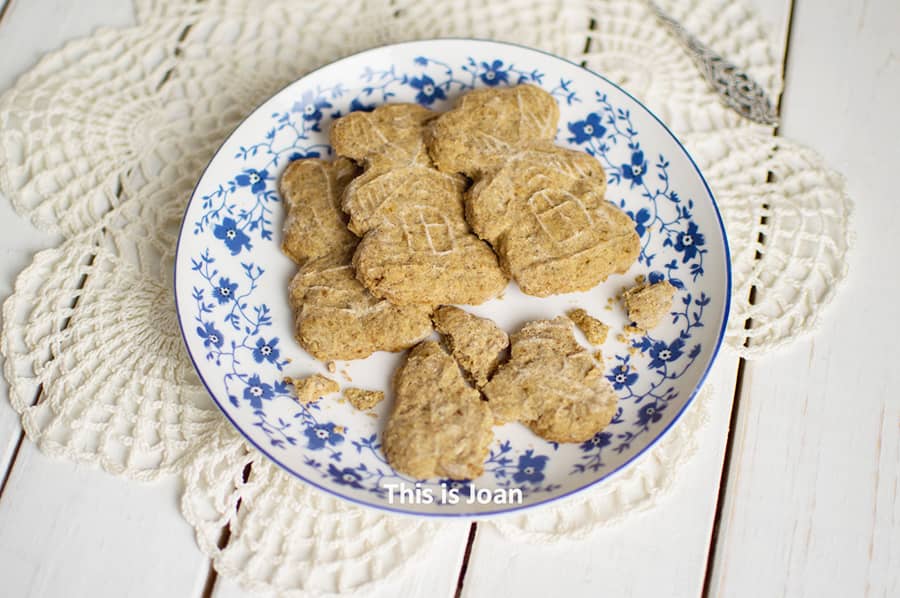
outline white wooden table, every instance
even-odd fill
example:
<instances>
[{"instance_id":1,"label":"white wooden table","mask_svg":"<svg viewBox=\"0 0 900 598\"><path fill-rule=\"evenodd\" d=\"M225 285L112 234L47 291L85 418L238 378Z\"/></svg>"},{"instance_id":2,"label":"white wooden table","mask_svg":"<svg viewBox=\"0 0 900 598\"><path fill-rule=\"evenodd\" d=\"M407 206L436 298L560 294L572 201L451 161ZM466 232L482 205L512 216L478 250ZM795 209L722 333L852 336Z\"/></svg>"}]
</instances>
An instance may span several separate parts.
<instances>
[{"instance_id":1,"label":"white wooden table","mask_svg":"<svg viewBox=\"0 0 900 598\"><path fill-rule=\"evenodd\" d=\"M899 0L751 0L783 44L786 85L781 101L782 125L778 133L814 147L845 175L856 206L857 239L848 284L829 308L818 333L769 358L744 363L727 354L719 360L711 380L716 392L711 424L704 432L700 454L686 466L676 489L658 508L585 541L546 546L514 544L483 527L461 526L450 542L419 565L415 574L384 589L384 596L790 596L900 596L900 357L899 275L889 262L900 254L900 237L888 228L900 222L900 197L890 186L900 155L900 8ZM44 456L26 439L6 398L6 385L0 381L0 596L71 597L91 596L244 597L237 585L215 577L178 510L176 479L145 486ZM7 88L45 53L102 25L121 26L134 22L130 1L0 0L0 91ZM58 241L33 229L0 197L0 299L9 295L16 276L37 251Z\"/></svg>"}]
</instances>

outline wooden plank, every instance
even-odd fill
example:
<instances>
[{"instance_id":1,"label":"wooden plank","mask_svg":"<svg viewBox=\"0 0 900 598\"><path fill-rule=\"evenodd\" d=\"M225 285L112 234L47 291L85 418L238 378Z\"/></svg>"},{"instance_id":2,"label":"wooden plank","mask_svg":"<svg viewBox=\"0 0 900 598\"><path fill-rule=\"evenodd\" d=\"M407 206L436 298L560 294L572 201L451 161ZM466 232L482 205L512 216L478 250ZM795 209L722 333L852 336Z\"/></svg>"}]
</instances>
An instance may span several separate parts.
<instances>
[{"instance_id":1,"label":"wooden plank","mask_svg":"<svg viewBox=\"0 0 900 598\"><path fill-rule=\"evenodd\" d=\"M603 595L646 596L656 595L699 596L703 591L730 420L739 360L733 355L723 351L708 382L714 391L709 424L699 440L699 454L686 465L677 486L652 510L585 540L548 546L525 544L504 538L488 526L479 526L463 587L463 596L504 595L544 595L595 596L599 590ZM773 33L778 51L782 53L790 15L790 0L753 0L752 4Z\"/></svg>"},{"instance_id":2,"label":"wooden plank","mask_svg":"<svg viewBox=\"0 0 900 598\"><path fill-rule=\"evenodd\" d=\"M712 580L711 596L900 596L900 402L896 336L900 329L896 306L900 282L889 261L900 252L900 239L887 228L900 218L900 210L894 196L892 164L900 131L896 102L900 95L900 5L895 0L833 1L797 0L794 12L783 114L783 134L812 146L847 177L849 191L856 200L854 226L857 238L847 284L826 312L820 331L777 355L748 364Z\"/></svg>"},{"instance_id":3,"label":"wooden plank","mask_svg":"<svg viewBox=\"0 0 900 598\"><path fill-rule=\"evenodd\" d=\"M468 522L449 522L446 529L439 532L440 536L437 540L438 549L423 555L423 559L402 575L370 590L360 591L355 594L373 598L385 598L426 596L430 598L450 598L454 595L459 568L462 560L468 533ZM244 590L233 580L217 578L211 598L250 598L252 594Z\"/></svg>"},{"instance_id":4,"label":"wooden plank","mask_svg":"<svg viewBox=\"0 0 900 598\"><path fill-rule=\"evenodd\" d=\"M177 499L180 483L173 478L151 485L116 478L103 472L50 459L39 452L35 445L27 441L22 445L0 504L0 560L3 564L3 595L27 597L156 596L198 596L206 577L207 561L196 547L191 529L179 515Z\"/></svg>"}]
</instances>

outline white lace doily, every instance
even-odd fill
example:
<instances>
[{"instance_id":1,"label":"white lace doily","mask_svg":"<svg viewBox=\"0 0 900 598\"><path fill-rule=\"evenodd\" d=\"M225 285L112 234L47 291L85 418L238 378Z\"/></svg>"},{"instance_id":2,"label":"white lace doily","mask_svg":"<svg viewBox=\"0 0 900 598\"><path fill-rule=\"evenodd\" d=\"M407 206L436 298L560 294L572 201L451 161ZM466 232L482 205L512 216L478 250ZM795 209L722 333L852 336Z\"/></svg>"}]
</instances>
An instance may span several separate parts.
<instances>
[{"instance_id":1,"label":"white lace doily","mask_svg":"<svg viewBox=\"0 0 900 598\"><path fill-rule=\"evenodd\" d=\"M771 129L750 123L720 104L675 39L652 17L642 0L522 1L461 0L423 3L410 0L251 3L246 0L137 0L138 25L122 30L102 30L47 56L0 99L0 190L37 227L64 235L61 246L40 253L21 274L4 308L2 348L11 400L29 437L48 453L97 464L114 474L146 480L171 472L184 476L183 512L219 572L252 589L299 595L367 590L400 573L454 524L395 517L348 505L305 488L248 447L209 401L187 358L175 318L170 275L179 219L196 178L227 133L263 99L313 68L364 48L407 39L447 36L495 38L540 48L585 64L623 84L674 128L699 162L720 202L733 254L735 289L727 343L747 358L772 349L811 328L846 274L850 205L842 181L813 152L771 135ZM676 469L696 450L695 439L706 418L706 400L700 399L667 437L628 471L563 504L491 521L506 536L541 541L578 537L649 506L671 485ZM744 6L719 0L671 1L661 5L712 47L748 71L776 97L780 91L779 67L764 27ZM217 543L226 525L231 536L223 549Z\"/></svg>"}]
</instances>

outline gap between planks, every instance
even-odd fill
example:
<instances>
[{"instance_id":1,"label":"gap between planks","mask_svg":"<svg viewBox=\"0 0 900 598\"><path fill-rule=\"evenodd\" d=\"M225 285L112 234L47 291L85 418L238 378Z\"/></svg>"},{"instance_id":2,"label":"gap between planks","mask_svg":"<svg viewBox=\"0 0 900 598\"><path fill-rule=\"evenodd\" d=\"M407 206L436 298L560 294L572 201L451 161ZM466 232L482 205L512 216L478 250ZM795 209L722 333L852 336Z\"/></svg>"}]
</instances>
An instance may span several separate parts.
<instances>
[{"instance_id":1,"label":"gap between planks","mask_svg":"<svg viewBox=\"0 0 900 598\"><path fill-rule=\"evenodd\" d=\"M0 499L6 487L14 464L18 455L23 442L24 432L19 424L17 436L14 447L6 463L0 463L0 467L3 467L2 475L0 475ZM0 0L0 26L4 24L4 19L8 11L14 0Z\"/></svg>"},{"instance_id":2,"label":"gap between planks","mask_svg":"<svg viewBox=\"0 0 900 598\"><path fill-rule=\"evenodd\" d=\"M454 598L461 598L466 575L473 546L477 531L477 522L473 522L470 527L457 581Z\"/></svg>"},{"instance_id":3,"label":"gap between planks","mask_svg":"<svg viewBox=\"0 0 900 598\"><path fill-rule=\"evenodd\" d=\"M3 0L0 4L0 24L1 26L6 15L8 10L13 3L14 0Z\"/></svg>"},{"instance_id":4,"label":"gap between planks","mask_svg":"<svg viewBox=\"0 0 900 598\"><path fill-rule=\"evenodd\" d=\"M720 477L716 507L710 538L702 591L702 598L709 598L713 573L723 508L726 494L734 444L734 434L738 421L746 360L742 356L739 360L725 449ZM782 52L781 80L786 83L794 10L796 0L791 0L787 12L787 23ZM748 300L751 306L755 304L757 287L751 286ZM779 119L784 91L783 89L776 102ZM780 124L773 130L773 137L779 137ZM761 232L758 239L759 245L764 245L765 237ZM744 329L752 329L752 319L748 319ZM766 224L767 216L761 216L761 224ZM754 260L760 260L761 254L757 251ZM750 339L745 340L745 346L749 345ZM768 176L770 182L773 176L770 172Z\"/></svg>"}]
</instances>

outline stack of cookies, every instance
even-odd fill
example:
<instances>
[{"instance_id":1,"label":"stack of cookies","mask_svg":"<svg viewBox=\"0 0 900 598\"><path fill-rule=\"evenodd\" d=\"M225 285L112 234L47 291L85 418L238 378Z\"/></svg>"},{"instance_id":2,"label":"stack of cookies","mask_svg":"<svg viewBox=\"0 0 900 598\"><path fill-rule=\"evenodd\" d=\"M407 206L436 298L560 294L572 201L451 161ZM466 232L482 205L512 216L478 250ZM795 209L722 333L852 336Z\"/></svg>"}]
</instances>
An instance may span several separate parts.
<instances>
[{"instance_id":1,"label":"stack of cookies","mask_svg":"<svg viewBox=\"0 0 900 598\"><path fill-rule=\"evenodd\" d=\"M541 296L588 290L615 273L625 273L640 253L639 238L629 217L605 199L606 176L599 162L589 154L553 146L560 111L553 97L536 86L479 89L462 96L453 109L441 115L414 104L388 104L369 112L353 112L334 122L330 137L337 160L303 159L290 164L279 183L287 210L282 248L300 267L290 285L290 301L296 317L296 340L321 361L361 359L376 351L398 351L414 346L394 377L394 406L382 440L386 456L395 469L417 478L471 479L481 475L496 424L520 421L541 437L558 442L581 442L603 429L616 413L616 397L595 359L575 339L569 319L530 322L510 338L492 322L451 306L480 304L499 295L512 278L526 294ZM436 326L444 344L424 340Z\"/></svg>"}]
</instances>

